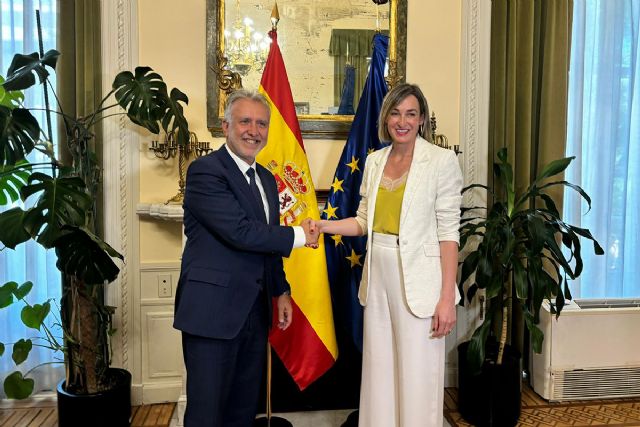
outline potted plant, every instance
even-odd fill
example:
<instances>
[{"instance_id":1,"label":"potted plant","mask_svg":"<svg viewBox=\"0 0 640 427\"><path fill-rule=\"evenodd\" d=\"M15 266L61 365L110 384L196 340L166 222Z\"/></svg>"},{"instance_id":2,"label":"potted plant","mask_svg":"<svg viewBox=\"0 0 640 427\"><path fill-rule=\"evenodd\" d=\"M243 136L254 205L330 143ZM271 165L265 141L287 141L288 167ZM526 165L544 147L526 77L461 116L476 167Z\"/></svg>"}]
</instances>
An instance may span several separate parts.
<instances>
[{"instance_id":1,"label":"potted plant","mask_svg":"<svg viewBox=\"0 0 640 427\"><path fill-rule=\"evenodd\" d=\"M582 188L563 180L552 180L555 176L563 172L575 157L569 157L553 161L546 165L535 180L520 194L516 194L512 167L507 158L507 151L505 147L498 152L498 161L493 168L497 187L491 190L486 186L475 184L463 189L463 193L477 187L487 189L493 198L489 209L476 207L464 208L460 232L460 248L476 245L466 256L462 263L459 287L462 295L470 302L477 294L478 290L484 290L486 308L484 321L474 332L470 340L459 345L459 409L462 416L477 426L515 426L520 413L521 385L520 355L507 344L507 332L511 327L511 306L520 304L533 350L540 353L544 336L538 326L540 308L544 300L550 300L553 314L559 317L566 299L572 299L567 281L577 278L583 270L581 238L592 241L595 254L603 254L603 250L588 230L565 223L550 194L549 189L568 187L576 191L590 207L591 199ZM486 209L486 215L477 214L481 209ZM463 286L468 280L470 284L465 292Z\"/></svg>"},{"instance_id":2,"label":"potted plant","mask_svg":"<svg viewBox=\"0 0 640 427\"><path fill-rule=\"evenodd\" d=\"M185 144L189 137L188 123L184 117L182 103L188 103L188 98L176 88L169 92L161 76L146 67L137 67L134 72L124 71L115 76L111 91L103 98L95 112L85 117L70 117L58 108L44 107L47 114L53 113L62 117L66 136L60 142L70 150L73 159L71 165L64 165L54 153L51 134L47 135L23 102L22 92L37 84L49 86L49 68L55 69L59 53L53 49L45 54L15 55L0 89L0 202L7 205L23 200L28 208L15 207L0 214L0 241L4 247L13 249L31 239L47 249L54 249L57 257L56 265L62 274L62 295L59 315L51 310L52 301L28 302L29 291L39 284L10 282L0 286L0 309L15 303L22 304L21 320L27 327L40 332L40 336L23 338L12 344L0 343L0 356L10 351L16 365L24 363L34 345L39 345L63 352L66 371L65 378L58 387L59 425L74 425L80 418L88 425L128 425L130 414L130 373L110 367L109 337L112 333L111 320L114 308L104 304L104 286L116 279L119 269L113 259L123 257L101 238L95 228L96 203L101 173L93 148L94 129L108 113L125 114L132 122L157 134L162 129L175 134L178 143ZM6 395L11 398L26 398L33 392L34 380L17 370L4 379L3 384ZM35 149L47 154L48 162L32 164L26 158ZM56 336L51 325L59 326L63 336Z\"/></svg>"}]
</instances>

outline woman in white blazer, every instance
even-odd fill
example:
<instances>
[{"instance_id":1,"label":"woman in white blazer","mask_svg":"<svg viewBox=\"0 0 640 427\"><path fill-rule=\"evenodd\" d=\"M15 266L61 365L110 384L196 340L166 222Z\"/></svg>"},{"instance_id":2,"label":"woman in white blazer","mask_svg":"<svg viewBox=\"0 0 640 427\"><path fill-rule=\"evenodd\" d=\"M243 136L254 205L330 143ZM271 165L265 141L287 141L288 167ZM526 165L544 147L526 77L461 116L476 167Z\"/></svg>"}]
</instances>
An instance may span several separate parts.
<instances>
[{"instance_id":1,"label":"woman in white blazer","mask_svg":"<svg viewBox=\"0 0 640 427\"><path fill-rule=\"evenodd\" d=\"M379 118L379 136L381 141L391 141L391 145L368 155L360 190L361 200L356 217L330 221L324 220L314 223L319 232L349 236L368 235L367 254L358 298L364 307L363 367L360 400L359 425L366 427L442 427L445 353L445 337L455 325L456 317L455 306L459 298L456 282L462 177L454 152L432 145L426 124L429 117L428 104L420 89L415 85L401 84L391 90L384 99Z\"/></svg>"}]
</instances>

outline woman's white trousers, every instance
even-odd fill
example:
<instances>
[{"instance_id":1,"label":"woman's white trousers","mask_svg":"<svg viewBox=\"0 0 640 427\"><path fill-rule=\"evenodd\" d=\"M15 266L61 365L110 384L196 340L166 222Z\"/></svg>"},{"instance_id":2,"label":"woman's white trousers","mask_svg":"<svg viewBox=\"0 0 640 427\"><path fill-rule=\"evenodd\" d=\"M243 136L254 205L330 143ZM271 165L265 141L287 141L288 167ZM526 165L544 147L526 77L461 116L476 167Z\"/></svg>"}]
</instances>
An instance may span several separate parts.
<instances>
[{"instance_id":1,"label":"woman's white trousers","mask_svg":"<svg viewBox=\"0 0 640 427\"><path fill-rule=\"evenodd\" d=\"M359 422L360 427L441 427L443 422L445 339L431 337L431 317L425 319L416 317L411 313L407 304L404 289L397 236L373 233L367 303L364 311L363 366L360 401Z\"/></svg>"}]
</instances>

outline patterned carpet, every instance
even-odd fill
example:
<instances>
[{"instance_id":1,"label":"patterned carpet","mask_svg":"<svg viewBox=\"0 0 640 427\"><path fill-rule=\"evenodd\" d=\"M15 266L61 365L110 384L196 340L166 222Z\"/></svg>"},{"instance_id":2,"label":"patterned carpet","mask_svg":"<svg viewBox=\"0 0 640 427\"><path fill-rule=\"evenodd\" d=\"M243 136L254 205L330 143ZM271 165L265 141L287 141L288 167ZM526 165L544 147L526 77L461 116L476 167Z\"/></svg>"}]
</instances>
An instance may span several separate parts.
<instances>
[{"instance_id":1,"label":"patterned carpet","mask_svg":"<svg viewBox=\"0 0 640 427\"><path fill-rule=\"evenodd\" d=\"M523 390L521 415L517 426L534 427L598 426L623 427L629 426L640 427L640 398L556 403L550 403L542 399L526 385ZM452 427L466 427L471 425L462 419L457 410L457 388L447 388L445 392L445 417Z\"/></svg>"}]
</instances>

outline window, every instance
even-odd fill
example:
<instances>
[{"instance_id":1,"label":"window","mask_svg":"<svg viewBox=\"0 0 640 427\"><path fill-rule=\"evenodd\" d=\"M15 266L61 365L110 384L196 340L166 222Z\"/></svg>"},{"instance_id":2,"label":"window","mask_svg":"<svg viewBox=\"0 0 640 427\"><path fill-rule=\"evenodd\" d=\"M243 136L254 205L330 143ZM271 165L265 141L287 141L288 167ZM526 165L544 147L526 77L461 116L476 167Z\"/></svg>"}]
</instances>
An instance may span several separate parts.
<instances>
[{"instance_id":1,"label":"window","mask_svg":"<svg viewBox=\"0 0 640 427\"><path fill-rule=\"evenodd\" d=\"M56 0L1 0L0 16L1 36L0 74L5 75L15 53L30 53L38 51L38 40L35 9L40 10L44 51L56 48ZM0 286L9 281L21 282L30 281L35 284L28 300L32 303L41 303L50 298L57 302L60 297L60 274L55 265L55 254L32 242L28 242L13 250L0 247ZM23 304L16 304L0 310L0 341L6 344L15 342L19 338L38 335L31 332L18 321ZM57 382L63 375L62 365L47 365L35 371L32 377L36 380L36 390L54 389ZM31 353L29 360L18 367L23 373L41 363L52 361L55 356L50 351L36 347ZM44 108L43 93L39 86L26 91L25 105L31 108ZM11 346L0 359L0 379L16 369L11 357ZM30 159L31 163L46 161L45 156L35 151ZM42 112L32 110L32 114L38 119L40 123L44 123ZM0 212L10 209L14 206L0 206ZM0 386L0 398L5 396ZM50 101L55 102L54 98L50 95Z\"/></svg>"},{"instance_id":2,"label":"window","mask_svg":"<svg viewBox=\"0 0 640 427\"><path fill-rule=\"evenodd\" d=\"M595 256L590 247L584 248L584 270L582 276L572 284L573 296L577 298L619 298L640 297L640 58L639 54L640 0L575 0L574 7L569 87L567 155L577 157L566 172L566 179L581 186L592 197L592 210L587 213L587 205L578 201L572 190L565 190L564 217L571 223L590 229L605 251L605 256Z\"/></svg>"}]
</instances>

